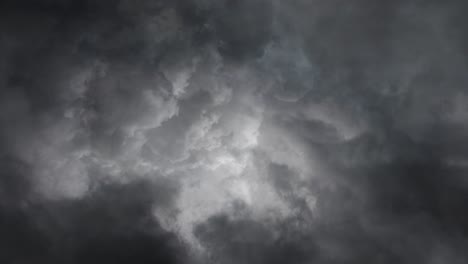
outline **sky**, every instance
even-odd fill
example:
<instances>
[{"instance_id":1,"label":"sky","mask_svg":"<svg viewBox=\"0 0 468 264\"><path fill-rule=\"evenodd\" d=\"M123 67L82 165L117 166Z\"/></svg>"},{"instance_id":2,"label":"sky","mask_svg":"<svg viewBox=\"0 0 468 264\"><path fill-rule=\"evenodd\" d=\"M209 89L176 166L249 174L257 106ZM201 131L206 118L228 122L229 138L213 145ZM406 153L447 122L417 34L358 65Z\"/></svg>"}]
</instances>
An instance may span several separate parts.
<instances>
[{"instance_id":1,"label":"sky","mask_svg":"<svg viewBox=\"0 0 468 264\"><path fill-rule=\"evenodd\" d=\"M5 0L0 2L0 264L150 263L179 264L299 264L378 263L459 264L468 262L468 120L468 4L461 0L434 1L428 0L138 0Z\"/></svg>"}]
</instances>

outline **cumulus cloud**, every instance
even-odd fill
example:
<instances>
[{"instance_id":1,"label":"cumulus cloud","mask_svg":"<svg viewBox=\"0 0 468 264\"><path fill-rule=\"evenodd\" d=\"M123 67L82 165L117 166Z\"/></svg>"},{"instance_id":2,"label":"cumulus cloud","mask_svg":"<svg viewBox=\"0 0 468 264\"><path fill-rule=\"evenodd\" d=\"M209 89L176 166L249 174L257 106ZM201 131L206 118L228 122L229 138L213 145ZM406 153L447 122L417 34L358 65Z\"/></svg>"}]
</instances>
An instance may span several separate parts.
<instances>
[{"instance_id":1,"label":"cumulus cloud","mask_svg":"<svg viewBox=\"0 0 468 264\"><path fill-rule=\"evenodd\" d=\"M464 207L467 201L467 99L465 10L468 6L460 1L397 1L376 3L367 0L341 1L196 0L114 1L41 0L37 1L3 1L0 5L0 231L0 262L9 263L317 263L466 263L467 219Z\"/></svg>"}]
</instances>

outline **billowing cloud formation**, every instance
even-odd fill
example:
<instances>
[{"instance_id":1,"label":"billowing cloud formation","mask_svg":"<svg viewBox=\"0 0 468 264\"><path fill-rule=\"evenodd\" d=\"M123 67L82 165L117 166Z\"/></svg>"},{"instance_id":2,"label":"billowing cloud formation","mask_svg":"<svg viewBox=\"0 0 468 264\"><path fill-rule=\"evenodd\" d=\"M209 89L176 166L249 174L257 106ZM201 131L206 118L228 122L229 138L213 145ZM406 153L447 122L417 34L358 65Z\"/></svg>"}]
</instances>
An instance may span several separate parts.
<instances>
[{"instance_id":1,"label":"billowing cloud formation","mask_svg":"<svg viewBox=\"0 0 468 264\"><path fill-rule=\"evenodd\" d=\"M468 229L465 205L468 201L467 166L468 89L465 18L468 6L461 1L350 1L188 0L166 1L105 1L41 0L37 1L2 1L0 8L0 259L2 263L413 263L465 263Z\"/></svg>"}]
</instances>

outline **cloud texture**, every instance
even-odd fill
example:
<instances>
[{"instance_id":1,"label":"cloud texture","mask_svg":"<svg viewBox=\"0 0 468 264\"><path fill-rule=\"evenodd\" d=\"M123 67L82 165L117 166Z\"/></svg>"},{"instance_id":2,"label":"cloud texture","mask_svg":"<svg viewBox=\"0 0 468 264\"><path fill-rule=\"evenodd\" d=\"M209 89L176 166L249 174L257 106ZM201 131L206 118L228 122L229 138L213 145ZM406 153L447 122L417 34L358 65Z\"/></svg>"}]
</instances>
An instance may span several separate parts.
<instances>
[{"instance_id":1,"label":"cloud texture","mask_svg":"<svg viewBox=\"0 0 468 264\"><path fill-rule=\"evenodd\" d=\"M9 0L0 3L0 263L252 263L467 263L468 229L468 147L467 31L465 15L468 5L461 1L412 1L232 0L143 0L139 1Z\"/></svg>"}]
</instances>

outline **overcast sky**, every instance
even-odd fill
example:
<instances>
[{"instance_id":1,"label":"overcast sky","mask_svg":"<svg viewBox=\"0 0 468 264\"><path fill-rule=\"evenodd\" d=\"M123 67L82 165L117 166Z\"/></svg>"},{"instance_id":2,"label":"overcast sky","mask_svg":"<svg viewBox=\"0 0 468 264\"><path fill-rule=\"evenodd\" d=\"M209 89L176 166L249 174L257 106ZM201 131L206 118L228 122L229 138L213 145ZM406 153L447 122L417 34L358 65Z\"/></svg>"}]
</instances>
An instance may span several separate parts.
<instances>
[{"instance_id":1,"label":"overcast sky","mask_svg":"<svg viewBox=\"0 0 468 264\"><path fill-rule=\"evenodd\" d=\"M468 262L468 17L468 2L461 0L434 1L414 0L96 0L2 0L0 6L0 264L95 264L144 263L183 264L309 264L356 263L460 264Z\"/></svg>"}]
</instances>

